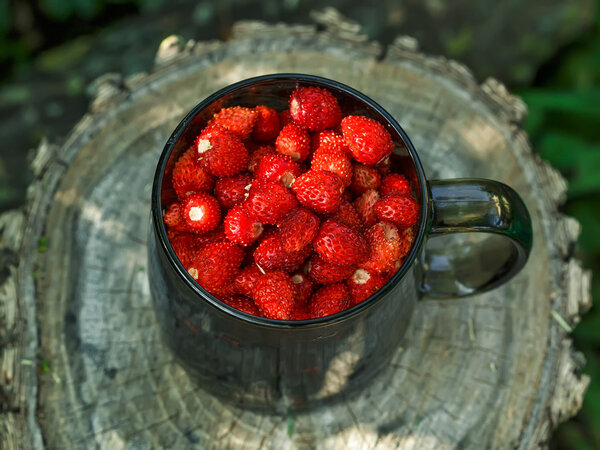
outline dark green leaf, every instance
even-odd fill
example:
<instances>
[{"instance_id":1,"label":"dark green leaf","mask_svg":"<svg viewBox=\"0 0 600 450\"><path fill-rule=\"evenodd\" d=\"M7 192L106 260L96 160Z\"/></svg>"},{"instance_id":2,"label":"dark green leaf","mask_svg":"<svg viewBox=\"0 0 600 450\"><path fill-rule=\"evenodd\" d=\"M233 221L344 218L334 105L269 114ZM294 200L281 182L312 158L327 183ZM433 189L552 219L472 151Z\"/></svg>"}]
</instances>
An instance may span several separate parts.
<instances>
[{"instance_id":1,"label":"dark green leaf","mask_svg":"<svg viewBox=\"0 0 600 450\"><path fill-rule=\"evenodd\" d=\"M6 35L10 31L11 27L12 15L11 7L9 1L10 0L0 0L0 36Z\"/></svg>"},{"instance_id":2,"label":"dark green leaf","mask_svg":"<svg viewBox=\"0 0 600 450\"><path fill-rule=\"evenodd\" d=\"M40 9L51 19L57 21L63 21L69 19L73 15L74 11L74 6L71 0L39 0Z\"/></svg>"},{"instance_id":3,"label":"dark green leaf","mask_svg":"<svg viewBox=\"0 0 600 450\"><path fill-rule=\"evenodd\" d=\"M558 111L571 114L590 116L596 118L600 118L600 89L594 88L578 91L566 91L543 89L529 89L521 92L525 103L529 105L551 111Z\"/></svg>"},{"instance_id":4,"label":"dark green leaf","mask_svg":"<svg viewBox=\"0 0 600 450\"><path fill-rule=\"evenodd\" d=\"M549 133L543 138L539 147L540 154L552 164L559 169L567 176L569 183L569 195L572 197L597 191L600 192L600 145L590 145L578 138L568 135L560 133Z\"/></svg>"}]
</instances>

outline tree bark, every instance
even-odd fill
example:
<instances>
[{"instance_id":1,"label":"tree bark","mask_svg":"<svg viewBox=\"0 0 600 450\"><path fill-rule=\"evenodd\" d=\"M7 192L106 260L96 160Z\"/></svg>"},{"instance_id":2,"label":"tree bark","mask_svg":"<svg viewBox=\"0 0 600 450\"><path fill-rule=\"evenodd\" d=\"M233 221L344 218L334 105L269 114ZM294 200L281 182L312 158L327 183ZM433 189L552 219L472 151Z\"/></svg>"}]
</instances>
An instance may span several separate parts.
<instances>
[{"instance_id":1,"label":"tree bark","mask_svg":"<svg viewBox=\"0 0 600 450\"><path fill-rule=\"evenodd\" d=\"M35 174L25 210L1 216L0 258L6 265L0 292L0 369L0 448L154 448L434 448L531 448L547 441L553 428L579 410L588 379L578 373L583 358L572 347L567 331L590 305L590 276L571 255L580 225L557 212L565 197L566 185L560 175L532 153L521 125L526 112L524 104L491 78L479 86L467 68L455 62L418 53L416 40L401 36L387 50L368 40L355 23L325 17L318 26L267 25L256 22L237 23L230 42L187 42L171 37L161 44L153 71L126 78L112 73L97 80L91 108L60 147L43 142L32 164ZM387 369L360 395L326 409L293 416L260 415L225 405L196 387L162 344L149 294L146 269L146 241L151 183L158 157L170 133L188 110L215 90L246 77L275 72L303 72L338 80L366 93L390 112L407 131L420 154L430 178L487 177L505 182L520 192L532 215L535 245L526 268L509 283L489 293L470 298L420 302L404 341Z\"/></svg>"}]
</instances>

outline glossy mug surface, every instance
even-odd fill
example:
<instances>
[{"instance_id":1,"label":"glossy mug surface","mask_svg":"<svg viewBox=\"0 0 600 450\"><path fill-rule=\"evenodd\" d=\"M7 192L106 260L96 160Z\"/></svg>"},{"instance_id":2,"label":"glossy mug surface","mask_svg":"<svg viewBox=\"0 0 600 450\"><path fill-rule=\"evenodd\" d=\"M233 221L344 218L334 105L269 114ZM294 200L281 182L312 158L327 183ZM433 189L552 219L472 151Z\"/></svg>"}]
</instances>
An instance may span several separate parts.
<instances>
[{"instance_id":1,"label":"glossy mug surface","mask_svg":"<svg viewBox=\"0 0 600 450\"><path fill-rule=\"evenodd\" d=\"M363 94L332 80L301 74L273 74L254 78L231 85L217 92L196 106L180 123L167 142L157 166L153 187L150 234L148 241L149 281L157 315L164 337L177 359L202 389L223 400L246 408L272 412L317 407L364 388L391 358L407 328L416 303L422 296L439 297L466 295L491 289L508 280L524 266L531 247L531 226L528 213L519 196L509 187L499 182L477 179L428 181L413 145L398 123L381 107ZM300 321L280 321L248 315L221 302L198 285L179 262L169 242L162 219L165 172L191 144L211 117L223 107L267 105L280 111L287 108L287 98L299 86L315 86L327 88L338 99L343 115L366 115L385 125L395 143L391 170L401 172L410 180L421 209L415 241L402 266L386 285L368 299L348 310L323 318ZM464 231L483 232L487 238L475 244L465 244L459 253L444 245L430 251L423 251L425 240L432 236ZM482 268L478 262L492 250L496 260Z\"/></svg>"}]
</instances>

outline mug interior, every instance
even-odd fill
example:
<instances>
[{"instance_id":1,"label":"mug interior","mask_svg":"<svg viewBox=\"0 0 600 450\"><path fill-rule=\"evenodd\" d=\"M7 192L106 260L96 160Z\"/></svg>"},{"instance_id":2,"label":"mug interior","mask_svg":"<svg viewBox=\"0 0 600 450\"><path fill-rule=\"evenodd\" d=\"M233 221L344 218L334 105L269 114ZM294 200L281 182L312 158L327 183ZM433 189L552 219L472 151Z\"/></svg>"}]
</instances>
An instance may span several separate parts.
<instances>
[{"instance_id":1,"label":"mug interior","mask_svg":"<svg viewBox=\"0 0 600 450\"><path fill-rule=\"evenodd\" d=\"M428 212L428 195L423 168L416 152L407 135L394 118L375 102L363 94L341 83L316 76L299 74L272 74L248 79L223 88L200 103L182 120L167 142L160 158L154 180L152 203L153 224L162 246L170 261L187 284L203 299L220 309L241 319L268 326L284 327L313 326L349 318L383 298L390 288L400 281L415 260L423 244ZM252 107L262 104L281 112L288 108L288 98L296 88L314 86L325 88L336 97L344 117L348 115L361 115L369 117L383 124L390 134L395 145L391 158L391 171L403 174L411 184L415 198L421 207L420 214L416 227L417 231L413 245L402 265L391 279L371 297L355 306L339 313L321 318L297 321L289 321L270 319L249 315L227 305L206 291L196 282L179 261L169 241L162 214L176 198L170 182L171 172L177 160L192 144L214 114L227 107L236 106Z\"/></svg>"}]
</instances>

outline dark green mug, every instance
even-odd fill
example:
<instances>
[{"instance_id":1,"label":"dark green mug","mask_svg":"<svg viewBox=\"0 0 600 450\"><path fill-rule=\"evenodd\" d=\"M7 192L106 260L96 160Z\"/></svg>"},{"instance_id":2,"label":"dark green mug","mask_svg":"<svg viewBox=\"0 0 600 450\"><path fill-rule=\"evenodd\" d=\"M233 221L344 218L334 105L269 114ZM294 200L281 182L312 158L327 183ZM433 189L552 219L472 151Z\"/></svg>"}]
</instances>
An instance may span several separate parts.
<instances>
[{"instance_id":1,"label":"dark green mug","mask_svg":"<svg viewBox=\"0 0 600 450\"><path fill-rule=\"evenodd\" d=\"M484 292L505 283L525 265L532 246L532 232L529 214L519 195L501 182L481 179L427 180L416 151L403 129L383 108L363 94L338 82L310 75L294 74L275 74L253 78L225 87L200 103L181 121L167 142L158 163L153 185L148 259L151 290L164 337L177 359L202 388L221 399L243 407L268 411L286 411L322 405L365 387L391 358L407 328L416 302L425 297L456 297ZM331 316L303 321L279 321L246 314L223 303L198 285L178 260L169 242L162 218L164 171L188 148L213 114L227 106L265 104L279 110L286 109L288 96L298 86L325 87L335 95L344 114L367 115L385 125L396 143L391 165L411 180L421 211L414 243L402 266L386 285L368 299L349 309Z\"/></svg>"}]
</instances>

